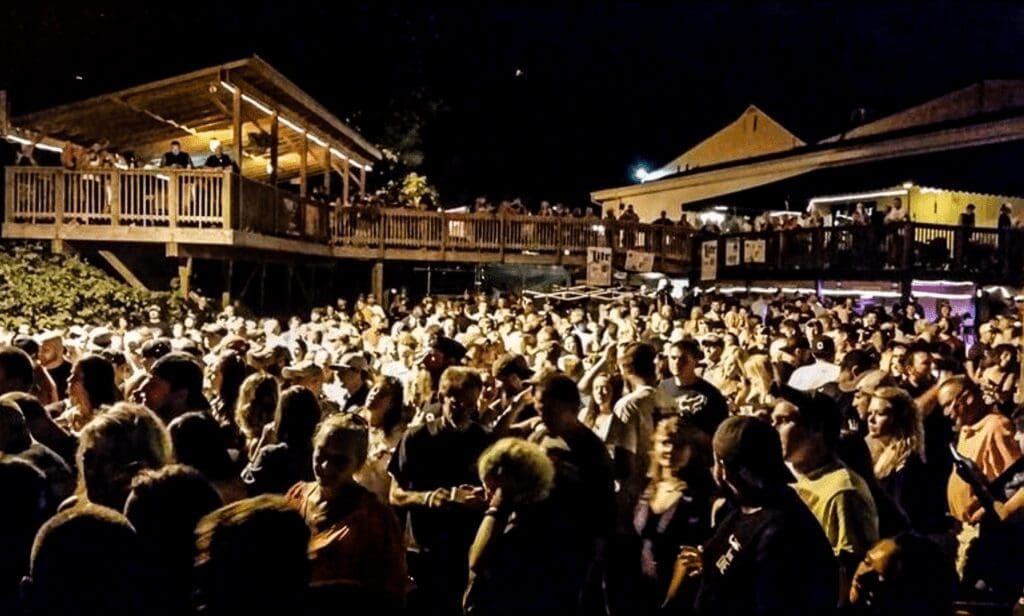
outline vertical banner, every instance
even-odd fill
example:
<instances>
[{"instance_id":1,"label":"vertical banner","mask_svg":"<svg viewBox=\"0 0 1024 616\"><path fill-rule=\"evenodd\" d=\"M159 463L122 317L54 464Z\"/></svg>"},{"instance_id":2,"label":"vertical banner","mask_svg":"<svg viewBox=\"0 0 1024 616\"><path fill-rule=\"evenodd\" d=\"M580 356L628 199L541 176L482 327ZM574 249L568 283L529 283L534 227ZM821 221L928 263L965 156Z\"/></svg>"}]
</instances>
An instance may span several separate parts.
<instances>
[{"instance_id":1,"label":"vertical banner","mask_svg":"<svg viewBox=\"0 0 1024 616\"><path fill-rule=\"evenodd\" d=\"M700 273L702 281L711 281L717 279L718 253L718 240L704 241L701 247L701 271Z\"/></svg>"},{"instance_id":2,"label":"vertical banner","mask_svg":"<svg viewBox=\"0 0 1024 616\"><path fill-rule=\"evenodd\" d=\"M740 242L739 238L727 238L725 244L725 265L728 267L738 266L740 263Z\"/></svg>"},{"instance_id":3,"label":"vertical banner","mask_svg":"<svg viewBox=\"0 0 1024 616\"><path fill-rule=\"evenodd\" d=\"M757 240L744 240L744 263L765 263L765 255L766 243L764 239Z\"/></svg>"},{"instance_id":4,"label":"vertical banner","mask_svg":"<svg viewBox=\"0 0 1024 616\"><path fill-rule=\"evenodd\" d=\"M590 247L587 253L587 285L592 286L610 286L612 282L612 252L611 248L598 248Z\"/></svg>"},{"instance_id":5,"label":"vertical banner","mask_svg":"<svg viewBox=\"0 0 1024 616\"><path fill-rule=\"evenodd\" d=\"M648 252L629 250L626 256L625 267L625 271L640 272L644 273L653 271L655 257L654 253Z\"/></svg>"}]
</instances>

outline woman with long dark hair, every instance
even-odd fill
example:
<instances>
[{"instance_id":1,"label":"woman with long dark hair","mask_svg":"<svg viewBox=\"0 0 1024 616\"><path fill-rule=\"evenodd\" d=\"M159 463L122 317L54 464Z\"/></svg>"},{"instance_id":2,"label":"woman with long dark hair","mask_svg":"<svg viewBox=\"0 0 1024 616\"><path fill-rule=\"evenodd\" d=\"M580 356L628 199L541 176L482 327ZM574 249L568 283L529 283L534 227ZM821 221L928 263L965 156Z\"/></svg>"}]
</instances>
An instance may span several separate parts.
<instances>
[{"instance_id":1,"label":"woman with long dark hair","mask_svg":"<svg viewBox=\"0 0 1024 616\"><path fill-rule=\"evenodd\" d=\"M404 403L404 387L400 380L394 377L381 375L376 379L367 396L366 404L360 414L369 424L369 450L366 462L356 474L356 481L376 495L384 502L388 502L391 479L387 470L393 452L404 434L413 414L413 409Z\"/></svg>"},{"instance_id":2,"label":"woman with long dark hair","mask_svg":"<svg viewBox=\"0 0 1024 616\"><path fill-rule=\"evenodd\" d=\"M109 361L98 355L86 355L75 362L68 380L68 396L65 402L65 410L57 419L58 425L77 435L102 407L111 405L121 400L121 393L116 384L114 367Z\"/></svg>"}]
</instances>

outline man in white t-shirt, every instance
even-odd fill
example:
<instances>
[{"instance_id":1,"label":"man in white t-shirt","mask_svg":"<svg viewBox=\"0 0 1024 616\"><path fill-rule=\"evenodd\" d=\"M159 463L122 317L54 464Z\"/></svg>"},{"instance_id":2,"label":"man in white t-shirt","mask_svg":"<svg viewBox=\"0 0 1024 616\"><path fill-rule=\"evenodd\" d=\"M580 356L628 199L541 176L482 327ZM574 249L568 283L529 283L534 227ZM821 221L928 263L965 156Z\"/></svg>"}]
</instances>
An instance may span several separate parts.
<instances>
[{"instance_id":1,"label":"man in white t-shirt","mask_svg":"<svg viewBox=\"0 0 1024 616\"><path fill-rule=\"evenodd\" d=\"M834 363L835 357L835 344L831 337L823 335L815 339L812 345L812 354L814 358L814 363L797 368L789 378L788 384L795 389L806 391L814 391L829 383L835 382L839 378L840 370L838 365Z\"/></svg>"}]
</instances>

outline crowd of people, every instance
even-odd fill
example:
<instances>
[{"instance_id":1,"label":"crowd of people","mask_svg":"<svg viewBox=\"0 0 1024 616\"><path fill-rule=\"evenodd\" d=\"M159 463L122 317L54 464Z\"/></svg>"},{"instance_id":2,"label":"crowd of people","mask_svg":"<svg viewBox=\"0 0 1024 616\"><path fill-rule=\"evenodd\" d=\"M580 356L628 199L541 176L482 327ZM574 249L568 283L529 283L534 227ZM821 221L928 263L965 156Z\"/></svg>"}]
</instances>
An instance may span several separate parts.
<instances>
[{"instance_id":1,"label":"crowd of people","mask_svg":"<svg viewBox=\"0 0 1024 616\"><path fill-rule=\"evenodd\" d=\"M954 604L1010 606L1021 596L1024 416L1017 414L1021 317L1013 306L968 331L946 304L929 320L914 301L892 308L781 295L752 297L635 295L624 301L569 304L468 294L411 301L401 294L386 308L369 296L316 309L286 322L247 316L230 307L209 322L165 322L156 306L137 321L44 332L0 331L0 462L0 546L0 614L379 613L442 614L951 614Z\"/></svg>"}]
</instances>

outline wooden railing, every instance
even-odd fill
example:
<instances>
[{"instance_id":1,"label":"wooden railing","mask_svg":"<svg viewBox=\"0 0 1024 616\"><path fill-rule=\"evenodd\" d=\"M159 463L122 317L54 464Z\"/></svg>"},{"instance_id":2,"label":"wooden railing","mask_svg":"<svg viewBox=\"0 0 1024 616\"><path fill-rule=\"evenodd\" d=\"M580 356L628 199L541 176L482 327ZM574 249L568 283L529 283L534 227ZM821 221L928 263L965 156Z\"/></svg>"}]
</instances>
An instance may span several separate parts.
<instances>
[{"instance_id":1,"label":"wooden railing","mask_svg":"<svg viewBox=\"0 0 1024 616\"><path fill-rule=\"evenodd\" d=\"M74 225L235 230L337 247L338 256L390 259L528 260L552 263L583 263L589 247L611 248L615 267L623 267L628 250L654 254L654 270L716 280L787 276L845 278L930 274L1024 281L1024 231L911 223L896 225L830 227L740 234L704 235L676 227L580 218L430 212L396 208L337 207L219 170L99 170L77 171L37 167L6 168L5 222L33 225ZM698 258L707 241L717 245L717 258L712 272ZM39 229L40 238L53 230Z\"/></svg>"},{"instance_id":2,"label":"wooden railing","mask_svg":"<svg viewBox=\"0 0 1024 616\"><path fill-rule=\"evenodd\" d=\"M66 170L58 168L24 167L8 167L6 171L6 222L38 224L84 224L146 226L224 227L225 203L230 201L230 176L223 172L211 170L149 170L127 169Z\"/></svg>"},{"instance_id":3,"label":"wooden railing","mask_svg":"<svg viewBox=\"0 0 1024 616\"><path fill-rule=\"evenodd\" d=\"M881 274L892 276L951 275L1016 283L1024 280L1024 230L965 227L909 222L879 227L866 226L829 227L753 233L727 234L694 238L699 247L709 242L715 243L717 255L713 279L756 279L760 277L791 276L870 279ZM708 271L694 273L707 279Z\"/></svg>"}]
</instances>

